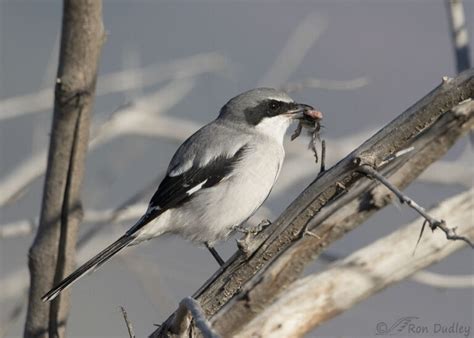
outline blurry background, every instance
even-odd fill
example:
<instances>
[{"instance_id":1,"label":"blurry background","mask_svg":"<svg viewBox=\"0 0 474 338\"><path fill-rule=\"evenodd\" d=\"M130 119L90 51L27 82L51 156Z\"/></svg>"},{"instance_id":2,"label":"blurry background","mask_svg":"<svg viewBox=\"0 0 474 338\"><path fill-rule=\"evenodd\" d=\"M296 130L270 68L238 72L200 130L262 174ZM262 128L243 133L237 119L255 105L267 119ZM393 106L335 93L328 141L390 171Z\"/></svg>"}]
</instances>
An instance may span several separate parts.
<instances>
[{"instance_id":1,"label":"blurry background","mask_svg":"<svg viewBox=\"0 0 474 338\"><path fill-rule=\"evenodd\" d=\"M104 21L108 37L103 49L89 156L83 194L86 221L81 231L85 236L93 228L92 240L84 240L80 246L80 258L89 257L117 237L144 209L177 146L200 126L216 117L218 110L228 99L245 90L263 85L287 88L295 100L317 106L324 114L324 137L327 141L329 165L334 164L373 133L439 84L443 75L456 75L445 3L440 0L235 1L104 1ZM0 229L15 227L25 233L0 237L0 333L9 337L22 336L24 312L22 306L28 281L27 252L33 237L30 225L39 215L44 167L51 119L52 89L56 72L62 9L61 1L0 0ZM73 287L72 307L68 327L70 337L128 336L119 308L124 305L138 337L153 331L153 323L161 323L176 307L180 299L193 293L218 267L208 252L177 238L161 238L128 251ZM473 293L471 288L438 289L407 280L382 292L320 327L314 334L320 336L374 336L377 322L393 323L401 317L416 316L422 325L459 323L473 328ZM473 185L473 158L468 140L464 139L456 145L442 162L438 163L406 191L427 207ZM287 160L277 185L268 201L252 221L257 222L264 217L275 218L317 174L318 169L307 146L308 137L301 137L287 145ZM415 218L413 211L391 206L329 248L329 253L344 256ZM465 249L429 269L444 274L473 274L472 251ZM473 46L474 0L464 1L467 25ZM217 247L226 259L237 249L233 239ZM139 198L118 214L119 221L110 222L114 211L137 194ZM325 267L323 262L313 264L312 272Z\"/></svg>"}]
</instances>

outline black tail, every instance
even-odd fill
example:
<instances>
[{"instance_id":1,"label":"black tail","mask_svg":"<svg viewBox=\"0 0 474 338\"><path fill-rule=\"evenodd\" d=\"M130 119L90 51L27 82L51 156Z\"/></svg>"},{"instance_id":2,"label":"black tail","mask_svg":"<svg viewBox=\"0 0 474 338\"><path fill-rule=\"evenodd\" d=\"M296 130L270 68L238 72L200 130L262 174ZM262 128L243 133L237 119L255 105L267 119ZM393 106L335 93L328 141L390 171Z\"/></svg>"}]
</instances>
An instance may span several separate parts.
<instances>
[{"instance_id":1,"label":"black tail","mask_svg":"<svg viewBox=\"0 0 474 338\"><path fill-rule=\"evenodd\" d=\"M121 237L105 249L77 269L42 297L42 301L46 302L52 300L64 290L81 278L86 274L94 270L100 266L125 247L132 242L135 237L127 234Z\"/></svg>"}]
</instances>

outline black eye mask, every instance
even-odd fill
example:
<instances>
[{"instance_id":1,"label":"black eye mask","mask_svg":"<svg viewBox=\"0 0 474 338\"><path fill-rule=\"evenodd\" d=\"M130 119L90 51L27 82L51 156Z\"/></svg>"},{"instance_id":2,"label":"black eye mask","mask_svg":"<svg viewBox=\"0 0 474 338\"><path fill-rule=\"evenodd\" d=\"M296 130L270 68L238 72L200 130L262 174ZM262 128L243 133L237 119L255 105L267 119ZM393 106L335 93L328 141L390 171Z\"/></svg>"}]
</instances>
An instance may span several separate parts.
<instances>
[{"instance_id":1,"label":"black eye mask","mask_svg":"<svg viewBox=\"0 0 474 338\"><path fill-rule=\"evenodd\" d=\"M256 106L252 108L247 108L244 112L246 120L249 124L254 126L259 124L263 118L275 116L280 115L286 113L291 110L297 108L297 104L280 101L273 99L268 99L261 102Z\"/></svg>"}]
</instances>

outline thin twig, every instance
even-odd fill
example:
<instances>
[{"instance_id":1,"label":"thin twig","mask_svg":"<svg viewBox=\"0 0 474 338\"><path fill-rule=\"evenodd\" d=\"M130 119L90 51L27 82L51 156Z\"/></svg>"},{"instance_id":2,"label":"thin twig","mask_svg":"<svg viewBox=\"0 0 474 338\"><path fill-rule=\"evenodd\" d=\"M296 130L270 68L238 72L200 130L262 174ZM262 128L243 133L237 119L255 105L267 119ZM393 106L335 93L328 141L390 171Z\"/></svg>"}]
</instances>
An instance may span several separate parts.
<instances>
[{"instance_id":1,"label":"thin twig","mask_svg":"<svg viewBox=\"0 0 474 338\"><path fill-rule=\"evenodd\" d=\"M245 322L232 337L238 338L255 337L275 338L312 336L309 332L326 321L343 312L380 291L410 276L417 271L441 260L465 246L463 242L447 242L441 234L424 238L419 255L413 259L411 255L411 239L420 222L419 218L409 224L355 252L315 274L300 279L287 286L284 292L280 295L268 306L263 308L250 320ZM474 238L474 228L469 225L473 203L473 190L462 193L443 202L430 212L441 217L452 214L455 221L460 224L459 231L470 238ZM454 276L457 280L454 284L462 284L466 285L471 276ZM255 298L255 292L248 292L249 298ZM219 322L212 322L217 329ZM406 327L404 332L397 332L402 335L408 331ZM239 297L241 302L243 297Z\"/></svg>"},{"instance_id":2,"label":"thin twig","mask_svg":"<svg viewBox=\"0 0 474 338\"><path fill-rule=\"evenodd\" d=\"M325 139L322 139L321 144L321 157L320 170L320 174L321 174L325 171L326 153L326 143Z\"/></svg>"},{"instance_id":3,"label":"thin twig","mask_svg":"<svg viewBox=\"0 0 474 338\"><path fill-rule=\"evenodd\" d=\"M474 248L474 244L467 238L463 236L458 236L455 232L455 228L447 228L445 220L438 220L428 214L424 208L417 204L417 203L402 192L395 186L391 183L382 175L370 166L366 165L363 165L359 167L358 171L368 176L376 179L394 193L399 199L401 203L404 203L416 211L425 218L428 223L433 231L437 228L441 229L445 233L448 240L461 240L465 242L471 246L471 248Z\"/></svg>"},{"instance_id":4,"label":"thin twig","mask_svg":"<svg viewBox=\"0 0 474 338\"><path fill-rule=\"evenodd\" d=\"M134 338L137 336L135 336L133 328L131 323L129 320L128 315L124 307L122 306L120 306L121 311L127 328L128 332L130 338Z\"/></svg>"},{"instance_id":5,"label":"thin twig","mask_svg":"<svg viewBox=\"0 0 474 338\"><path fill-rule=\"evenodd\" d=\"M443 111L472 96L473 89L470 82L462 82L463 86L457 84L468 74L473 73L469 71L449 82L441 85L406 111L329 170L318 179L313 181L271 226L260 233L252 243L252 254L249 258L239 252L230 258L225 269L211 277L194 297L200 301L208 316L212 316L213 327L224 336L230 336L239 331L243 324L247 323L260 311L274 301L291 281L295 279L302 273L304 268L320 250L336 239L342 237L345 232L351 230L389 202L376 205L370 201L373 184L354 174L355 166L354 157L359 156L376 163L382 160L397 149L416 144L420 146L406 161L399 160L389 173L404 187L413 180L420 171L445 153L457 139L473 125L474 121L471 114L459 118ZM323 239L318 240L306 235L305 240L298 240L302 229L308 223L313 224L311 230ZM349 189L348 193L341 195L335 186L335 182L340 182ZM167 330L156 331L152 336L165 336ZM163 326L169 325L176 316L172 315ZM456 241L450 245L460 246L464 242ZM435 137L436 142L430 141Z\"/></svg>"},{"instance_id":6,"label":"thin twig","mask_svg":"<svg viewBox=\"0 0 474 338\"><path fill-rule=\"evenodd\" d=\"M126 69L100 76L98 80L96 96L99 96L116 93L120 93L136 89L139 86L151 87L175 79L184 79L193 78L202 74L228 72L232 66L230 60L224 56L216 52L203 53L190 56L164 63L159 62L142 68ZM48 111L52 108L54 89L53 87L49 87L30 94L9 97L0 100L0 121L19 117L25 115L39 113ZM138 77L141 81L135 81Z\"/></svg>"},{"instance_id":7,"label":"thin twig","mask_svg":"<svg viewBox=\"0 0 474 338\"><path fill-rule=\"evenodd\" d=\"M16 221L8 224L0 225L0 239L16 237L24 236L29 235L37 228L37 220L23 219L25 220Z\"/></svg>"}]
</instances>

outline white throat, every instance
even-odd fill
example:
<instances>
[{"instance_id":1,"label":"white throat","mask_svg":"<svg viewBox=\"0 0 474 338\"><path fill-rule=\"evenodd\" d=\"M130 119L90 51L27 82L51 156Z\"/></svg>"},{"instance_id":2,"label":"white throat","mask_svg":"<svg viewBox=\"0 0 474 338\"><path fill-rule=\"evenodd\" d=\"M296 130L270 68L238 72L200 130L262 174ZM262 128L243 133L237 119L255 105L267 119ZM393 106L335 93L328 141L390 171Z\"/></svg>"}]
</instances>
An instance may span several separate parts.
<instances>
[{"instance_id":1,"label":"white throat","mask_svg":"<svg viewBox=\"0 0 474 338\"><path fill-rule=\"evenodd\" d=\"M278 143L283 144L284 137L286 132L288 128L292 122L292 120L289 116L281 115L271 117L266 117L261 120L259 124L255 127L258 132L267 136L277 141Z\"/></svg>"}]
</instances>

